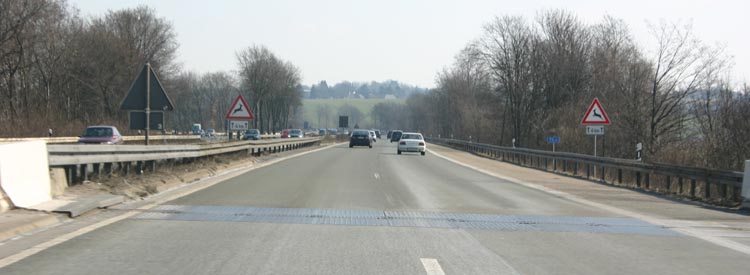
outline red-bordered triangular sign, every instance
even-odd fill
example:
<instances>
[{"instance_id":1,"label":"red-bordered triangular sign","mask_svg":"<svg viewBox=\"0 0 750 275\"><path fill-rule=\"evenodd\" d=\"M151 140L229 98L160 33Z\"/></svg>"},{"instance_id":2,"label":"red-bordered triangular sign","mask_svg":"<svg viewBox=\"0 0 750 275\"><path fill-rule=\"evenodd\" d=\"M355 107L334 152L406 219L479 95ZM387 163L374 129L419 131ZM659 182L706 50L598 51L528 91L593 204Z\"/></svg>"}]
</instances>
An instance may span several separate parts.
<instances>
[{"instance_id":1,"label":"red-bordered triangular sign","mask_svg":"<svg viewBox=\"0 0 750 275\"><path fill-rule=\"evenodd\" d=\"M254 116L248 105L244 99L240 94L231 106L233 106L229 110L226 115L226 119L235 120L253 120Z\"/></svg>"},{"instance_id":2,"label":"red-bordered triangular sign","mask_svg":"<svg viewBox=\"0 0 750 275\"><path fill-rule=\"evenodd\" d=\"M598 99L599 98L595 98L585 114L580 124L587 125L609 125L610 121L604 109Z\"/></svg>"}]
</instances>

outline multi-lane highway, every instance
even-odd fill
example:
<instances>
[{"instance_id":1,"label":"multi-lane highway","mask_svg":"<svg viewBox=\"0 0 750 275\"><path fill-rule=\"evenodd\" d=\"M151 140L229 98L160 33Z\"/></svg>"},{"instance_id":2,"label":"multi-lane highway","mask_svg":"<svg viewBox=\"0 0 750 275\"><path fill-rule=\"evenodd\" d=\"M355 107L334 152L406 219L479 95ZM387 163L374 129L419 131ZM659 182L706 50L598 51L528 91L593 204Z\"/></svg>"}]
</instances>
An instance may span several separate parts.
<instances>
[{"instance_id":1,"label":"multi-lane highway","mask_svg":"<svg viewBox=\"0 0 750 275\"><path fill-rule=\"evenodd\" d=\"M340 145L261 167L193 193L138 212L126 218L73 237L0 269L0 274L746 274L750 269L749 255L658 225L487 175L454 163L428 152L426 156L415 154L396 155L395 145L380 141L372 149Z\"/></svg>"}]
</instances>

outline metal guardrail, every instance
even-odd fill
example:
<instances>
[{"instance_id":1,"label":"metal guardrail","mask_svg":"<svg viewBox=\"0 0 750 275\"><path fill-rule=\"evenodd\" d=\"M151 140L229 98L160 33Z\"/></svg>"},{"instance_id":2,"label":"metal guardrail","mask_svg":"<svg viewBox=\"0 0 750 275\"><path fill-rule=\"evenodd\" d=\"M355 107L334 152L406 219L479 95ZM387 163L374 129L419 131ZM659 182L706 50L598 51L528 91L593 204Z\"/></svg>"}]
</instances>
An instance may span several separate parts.
<instances>
[{"instance_id":1,"label":"metal guardrail","mask_svg":"<svg viewBox=\"0 0 750 275\"><path fill-rule=\"evenodd\" d=\"M736 206L742 203L741 191L743 176L741 172L681 166L659 163L649 163L633 160L599 157L581 154L506 147L456 140L435 138L426 138L428 142L440 144L486 157L527 167L599 181L605 183L626 187L693 199L724 206Z\"/></svg>"},{"instance_id":2,"label":"metal guardrail","mask_svg":"<svg viewBox=\"0 0 750 275\"><path fill-rule=\"evenodd\" d=\"M27 137L25 138L0 138L0 143L18 142L29 141L35 141L40 140L44 141L49 144L65 144L76 143L80 137ZM152 135L148 138L151 140L194 140L198 141L205 136L197 135ZM123 141L142 141L146 138L143 136L123 136ZM261 139L269 139L278 138L280 137L279 133L274 135L270 134L268 135L261 135ZM220 136L218 133L216 136Z\"/></svg>"},{"instance_id":3,"label":"metal guardrail","mask_svg":"<svg viewBox=\"0 0 750 275\"><path fill-rule=\"evenodd\" d=\"M42 140L50 144L73 143L77 142L79 138L77 137L29 137L25 138L0 138L0 143L32 141ZM197 135L153 135L148 138L155 140L199 140L201 136ZM123 136L123 140L128 141L138 141L143 140L146 138L143 136Z\"/></svg>"},{"instance_id":4,"label":"metal guardrail","mask_svg":"<svg viewBox=\"0 0 750 275\"><path fill-rule=\"evenodd\" d=\"M265 152L272 153L296 149L321 142L322 138L310 138L275 139L252 141L239 141L218 143L177 145L81 145L77 144L67 145L47 144L50 168L65 168L69 184L88 179L89 172L96 174L110 174L114 171L120 171L124 174L128 174L134 162L138 173L145 170L155 171L157 161L181 161L242 151L246 151L250 155L259 155Z\"/></svg>"}]
</instances>

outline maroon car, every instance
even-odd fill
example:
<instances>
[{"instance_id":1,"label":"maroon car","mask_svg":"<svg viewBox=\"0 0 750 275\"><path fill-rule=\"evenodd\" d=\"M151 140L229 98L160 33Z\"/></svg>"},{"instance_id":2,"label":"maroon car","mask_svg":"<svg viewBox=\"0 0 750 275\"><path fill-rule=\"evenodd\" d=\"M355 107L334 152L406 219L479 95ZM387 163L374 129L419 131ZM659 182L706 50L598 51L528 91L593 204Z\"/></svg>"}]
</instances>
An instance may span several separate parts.
<instances>
[{"instance_id":1,"label":"maroon car","mask_svg":"<svg viewBox=\"0 0 750 275\"><path fill-rule=\"evenodd\" d=\"M78 143L81 144L123 144L124 140L119 132L116 127L112 126L89 126L79 138Z\"/></svg>"}]
</instances>

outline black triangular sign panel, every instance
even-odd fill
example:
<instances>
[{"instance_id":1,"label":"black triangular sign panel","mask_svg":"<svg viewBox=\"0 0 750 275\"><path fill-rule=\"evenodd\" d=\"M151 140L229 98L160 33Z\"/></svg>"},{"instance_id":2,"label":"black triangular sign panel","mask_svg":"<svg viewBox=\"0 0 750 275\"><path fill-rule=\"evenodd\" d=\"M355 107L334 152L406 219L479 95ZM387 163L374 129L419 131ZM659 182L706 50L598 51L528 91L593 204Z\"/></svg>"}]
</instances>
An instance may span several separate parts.
<instances>
[{"instance_id":1,"label":"black triangular sign panel","mask_svg":"<svg viewBox=\"0 0 750 275\"><path fill-rule=\"evenodd\" d=\"M146 106L146 73L150 71L150 109L156 111L172 111L174 107L171 101L165 92L158 78L153 70L150 66L146 65L141 71L131 86L126 97L122 102L120 108L126 110L144 110Z\"/></svg>"}]
</instances>

